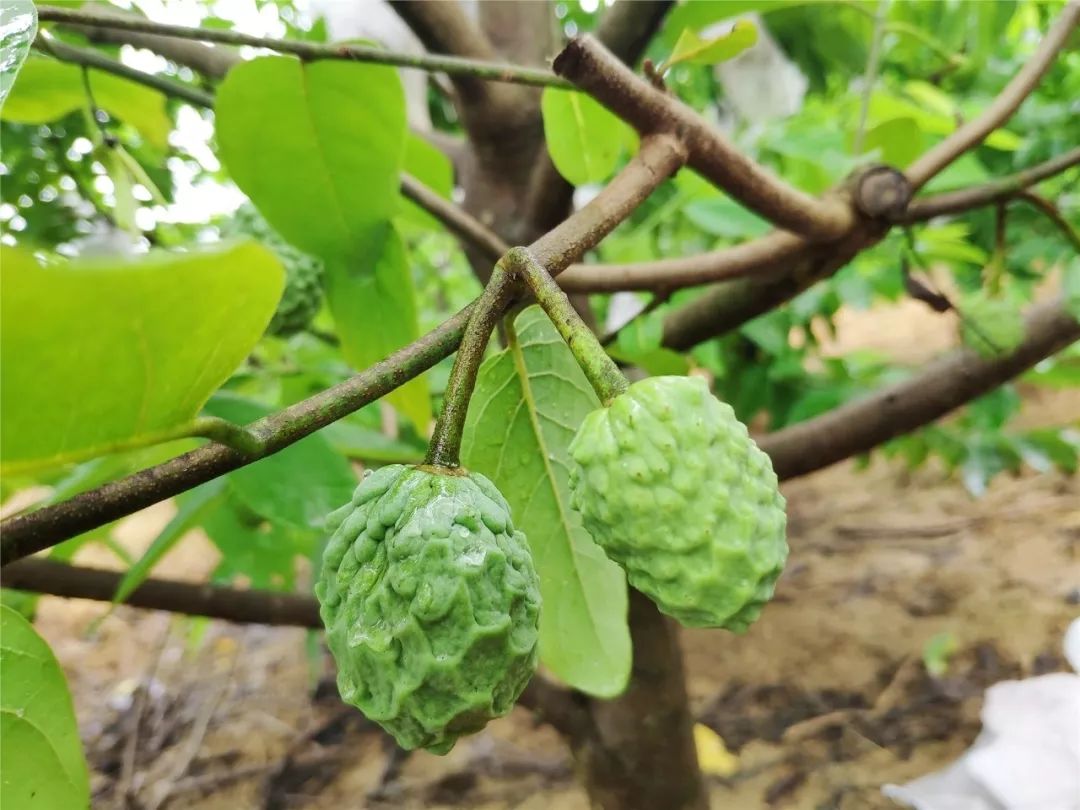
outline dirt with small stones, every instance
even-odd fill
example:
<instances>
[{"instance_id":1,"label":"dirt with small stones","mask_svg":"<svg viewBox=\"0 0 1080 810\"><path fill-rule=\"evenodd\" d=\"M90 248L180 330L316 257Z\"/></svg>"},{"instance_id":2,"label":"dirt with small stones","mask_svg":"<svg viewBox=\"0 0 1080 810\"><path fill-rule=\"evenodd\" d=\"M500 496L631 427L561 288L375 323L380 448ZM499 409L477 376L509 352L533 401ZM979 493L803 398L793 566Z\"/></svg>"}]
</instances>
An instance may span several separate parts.
<instances>
[{"instance_id":1,"label":"dirt with small stones","mask_svg":"<svg viewBox=\"0 0 1080 810\"><path fill-rule=\"evenodd\" d=\"M998 477L980 500L932 467L912 475L878 458L864 471L849 462L784 485L790 512L791 557L774 601L745 636L715 631L683 631L692 707L699 722L716 731L737 759L734 774L706 776L714 807L888 809L879 788L942 767L961 753L977 735L983 690L993 682L1067 668L1060 651L1063 631L1080 609L1080 480L1055 474ZM204 810L355 808L587 808L566 747L554 732L520 708L457 746L449 756L402 755L379 729L337 699L327 660L305 630L233 625L81 601L42 598L36 622L67 672L93 775L95 808L197 808ZM217 552L195 531L157 566L157 575L200 582L213 569ZM1080 392L1026 391L1022 425L1057 424L1080 417ZM175 512L166 502L125 520L115 534L133 552L143 549ZM949 633L957 646L942 677L929 676L921 658L928 639ZM115 558L100 548L86 547L76 561L116 568Z\"/></svg>"}]
</instances>

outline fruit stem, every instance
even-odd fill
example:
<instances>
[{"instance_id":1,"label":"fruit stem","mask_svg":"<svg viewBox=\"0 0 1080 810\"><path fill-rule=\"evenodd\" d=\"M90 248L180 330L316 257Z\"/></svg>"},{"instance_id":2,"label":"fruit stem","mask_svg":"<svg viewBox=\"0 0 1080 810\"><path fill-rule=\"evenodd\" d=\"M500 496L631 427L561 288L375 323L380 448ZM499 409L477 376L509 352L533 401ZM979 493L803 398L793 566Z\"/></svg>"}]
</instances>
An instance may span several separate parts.
<instances>
[{"instance_id":1,"label":"fruit stem","mask_svg":"<svg viewBox=\"0 0 1080 810\"><path fill-rule=\"evenodd\" d=\"M600 342L574 308L567 296L547 271L526 248L516 247L509 250L502 260L508 270L523 279L528 285L539 303L569 347L601 401L606 407L616 397L627 390L629 383L613 360L608 356Z\"/></svg>"},{"instance_id":2,"label":"fruit stem","mask_svg":"<svg viewBox=\"0 0 1080 810\"><path fill-rule=\"evenodd\" d=\"M424 463L432 467L454 469L459 467L461 439L469 402L475 386L478 370L494 327L513 294L515 277L504 268L504 259L497 263L487 285L472 311L452 368L444 395L444 405L436 424Z\"/></svg>"}]
</instances>

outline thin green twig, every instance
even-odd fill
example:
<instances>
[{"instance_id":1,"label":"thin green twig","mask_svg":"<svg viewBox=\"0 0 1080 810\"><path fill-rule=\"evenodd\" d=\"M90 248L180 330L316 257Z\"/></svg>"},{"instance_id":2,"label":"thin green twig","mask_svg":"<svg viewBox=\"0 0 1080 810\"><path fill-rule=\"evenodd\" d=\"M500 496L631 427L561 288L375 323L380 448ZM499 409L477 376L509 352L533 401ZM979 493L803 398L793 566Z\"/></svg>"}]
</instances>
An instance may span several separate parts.
<instances>
[{"instance_id":1,"label":"thin green twig","mask_svg":"<svg viewBox=\"0 0 1080 810\"><path fill-rule=\"evenodd\" d=\"M330 59L374 63L509 83L574 89L573 85L548 70L435 54L405 54L362 45L321 43L260 37L232 30L199 28L159 23L140 18L42 5L38 7L39 21L130 31L168 37L239 46L251 46L294 55L306 60Z\"/></svg>"}]
</instances>

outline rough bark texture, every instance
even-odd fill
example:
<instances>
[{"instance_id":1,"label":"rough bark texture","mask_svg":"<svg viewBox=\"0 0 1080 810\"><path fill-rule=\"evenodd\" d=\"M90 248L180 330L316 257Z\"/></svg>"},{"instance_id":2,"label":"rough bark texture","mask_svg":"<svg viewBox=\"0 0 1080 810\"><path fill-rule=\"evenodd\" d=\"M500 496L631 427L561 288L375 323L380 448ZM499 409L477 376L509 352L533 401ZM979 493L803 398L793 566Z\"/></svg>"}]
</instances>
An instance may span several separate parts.
<instances>
[{"instance_id":1,"label":"rough bark texture","mask_svg":"<svg viewBox=\"0 0 1080 810\"><path fill-rule=\"evenodd\" d=\"M676 623L660 614L651 601L631 589L629 614L634 652L631 680L627 692L613 700L589 700L590 729L586 735L571 740L593 806L605 810L705 810L709 804L697 759Z\"/></svg>"}]
</instances>

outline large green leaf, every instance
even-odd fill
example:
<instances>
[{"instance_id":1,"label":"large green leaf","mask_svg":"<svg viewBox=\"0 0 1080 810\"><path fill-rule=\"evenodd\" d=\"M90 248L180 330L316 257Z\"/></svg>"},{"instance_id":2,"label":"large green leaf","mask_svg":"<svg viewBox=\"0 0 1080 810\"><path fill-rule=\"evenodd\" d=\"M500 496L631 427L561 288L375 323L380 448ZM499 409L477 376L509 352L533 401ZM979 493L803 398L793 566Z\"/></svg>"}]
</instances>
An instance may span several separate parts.
<instances>
[{"instance_id":1,"label":"large green leaf","mask_svg":"<svg viewBox=\"0 0 1080 810\"><path fill-rule=\"evenodd\" d=\"M399 211L399 175L405 153L406 127L404 95L396 71L385 66L328 61L305 64L291 57L266 57L238 65L230 71L216 98L217 134L221 155L234 180L249 196L272 226L293 244L325 260L328 300L349 362L362 369L406 344L418 335L411 277L399 237L389 231L389 219ZM426 432L431 415L425 378L417 378L387 397L411 419L420 432ZM415 163L430 163L421 157Z\"/></svg>"},{"instance_id":2,"label":"large green leaf","mask_svg":"<svg viewBox=\"0 0 1080 810\"><path fill-rule=\"evenodd\" d=\"M341 261L360 268L367 267L378 248L376 230L394 214L398 206L398 186L406 139L405 101L400 81L393 67L326 60L306 64L295 58L274 56L244 62L231 69L216 96L216 130L220 154L233 179L250 198L274 228L295 245L328 261Z\"/></svg>"},{"instance_id":3,"label":"large green leaf","mask_svg":"<svg viewBox=\"0 0 1080 810\"><path fill-rule=\"evenodd\" d=\"M357 483L356 477L347 461L332 450L321 434L315 433L264 459L231 472L227 477L230 489L248 509L265 519L303 529L321 528L325 516L348 501ZM236 422L251 422L269 413L269 409L260 404L228 392L219 392L206 404L206 412Z\"/></svg>"},{"instance_id":4,"label":"large green leaf","mask_svg":"<svg viewBox=\"0 0 1080 810\"><path fill-rule=\"evenodd\" d=\"M540 578L544 606L539 629L542 662L567 683L591 694L607 697L619 694L626 686L631 664L631 646L627 622L627 591L624 573L593 541L568 503L569 443L584 417L600 404L568 348L541 310L533 305L519 316L508 348L483 363L464 429L462 459L466 466L491 478L509 501L516 526L527 535Z\"/></svg>"},{"instance_id":5,"label":"large green leaf","mask_svg":"<svg viewBox=\"0 0 1080 810\"><path fill-rule=\"evenodd\" d=\"M30 254L17 248L3 248L0 290L0 404L4 419L0 455L5 473L24 471L84 458L138 442L148 443L188 423L258 341L282 293L282 267L270 252L253 242L247 241L176 253L156 252L133 258L85 259L40 266Z\"/></svg>"},{"instance_id":6,"label":"large green leaf","mask_svg":"<svg viewBox=\"0 0 1080 810\"><path fill-rule=\"evenodd\" d=\"M667 16L664 23L662 38L669 46L674 44L686 29L698 32L717 22L742 14L753 13L763 14L789 7L803 5L812 0L722 0L714 0L710 2L681 2Z\"/></svg>"},{"instance_id":7,"label":"large green leaf","mask_svg":"<svg viewBox=\"0 0 1080 810\"><path fill-rule=\"evenodd\" d=\"M29 51L37 31L37 16L33 0L6 0L0 7L0 106L2 106Z\"/></svg>"},{"instance_id":8,"label":"large green leaf","mask_svg":"<svg viewBox=\"0 0 1080 810\"><path fill-rule=\"evenodd\" d=\"M83 82L81 67L44 58L29 58L23 66L0 113L0 118L18 123L43 124L57 119L75 110L87 107L89 102ZM167 148L171 122L165 110L165 97L158 91L113 75L89 69L89 79L95 103L111 115L135 127L148 142L161 151Z\"/></svg>"},{"instance_id":9,"label":"large green leaf","mask_svg":"<svg viewBox=\"0 0 1080 810\"><path fill-rule=\"evenodd\" d=\"M418 329L414 290L405 246L395 227L385 226L379 251L366 268L340 261L327 261L326 266L326 287L328 302L340 335L345 358L356 368L363 369L381 360L417 337ZM421 435L426 435L431 416L427 377L420 375L388 394L387 400L407 416Z\"/></svg>"},{"instance_id":10,"label":"large green leaf","mask_svg":"<svg viewBox=\"0 0 1080 810\"><path fill-rule=\"evenodd\" d=\"M628 138L629 126L586 94L547 87L542 94L541 104L546 142L553 163L562 176L572 184L579 185L603 181L613 173Z\"/></svg>"},{"instance_id":11,"label":"large green leaf","mask_svg":"<svg viewBox=\"0 0 1080 810\"><path fill-rule=\"evenodd\" d=\"M22 616L5 606L0 606L0 770L0 806L7 808L32 808L36 810L69 810L89 807L88 773L82 750L71 699L63 673L48 645Z\"/></svg>"}]
</instances>

